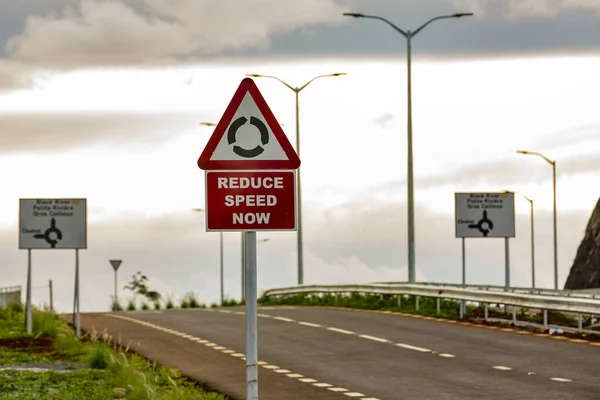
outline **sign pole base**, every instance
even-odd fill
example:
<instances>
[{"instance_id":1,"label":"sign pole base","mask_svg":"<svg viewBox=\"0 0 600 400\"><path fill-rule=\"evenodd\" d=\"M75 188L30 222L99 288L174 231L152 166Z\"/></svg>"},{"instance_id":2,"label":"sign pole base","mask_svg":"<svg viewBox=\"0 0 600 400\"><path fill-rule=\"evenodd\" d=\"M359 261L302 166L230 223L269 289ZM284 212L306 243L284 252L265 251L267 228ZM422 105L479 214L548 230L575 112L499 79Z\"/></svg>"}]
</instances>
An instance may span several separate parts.
<instances>
[{"instance_id":1,"label":"sign pole base","mask_svg":"<svg viewBox=\"0 0 600 400\"><path fill-rule=\"evenodd\" d=\"M258 400L258 343L257 320L257 272L256 231L244 232L244 247L246 276L245 277L245 293L246 301L245 305L246 309L246 379L247 383L246 400Z\"/></svg>"}]
</instances>

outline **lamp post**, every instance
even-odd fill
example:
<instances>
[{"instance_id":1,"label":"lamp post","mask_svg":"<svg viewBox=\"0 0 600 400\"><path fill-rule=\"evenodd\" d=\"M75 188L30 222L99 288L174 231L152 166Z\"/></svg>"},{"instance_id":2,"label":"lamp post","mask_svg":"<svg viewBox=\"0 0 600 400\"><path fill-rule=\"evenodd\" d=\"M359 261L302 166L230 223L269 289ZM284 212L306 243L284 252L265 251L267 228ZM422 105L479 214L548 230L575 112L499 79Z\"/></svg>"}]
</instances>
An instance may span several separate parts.
<instances>
[{"instance_id":1,"label":"lamp post","mask_svg":"<svg viewBox=\"0 0 600 400\"><path fill-rule=\"evenodd\" d=\"M220 299L221 305L223 304L224 300L224 255L223 232L219 232L220 240ZM205 212L205 209L201 208L193 208L192 211L197 212Z\"/></svg>"},{"instance_id":2,"label":"lamp post","mask_svg":"<svg viewBox=\"0 0 600 400\"><path fill-rule=\"evenodd\" d=\"M535 256L534 223L534 203L532 199L521 193L515 191L503 190L503 193L517 193L530 203L530 219L531 241L531 281L532 289L535 289Z\"/></svg>"},{"instance_id":3,"label":"lamp post","mask_svg":"<svg viewBox=\"0 0 600 400\"><path fill-rule=\"evenodd\" d=\"M456 18L474 15L471 13L458 13L450 15L437 16L427 21L414 31L401 29L388 20L382 17L357 13L345 13L342 15L358 18L376 19L386 23L403 36L407 42L407 175L408 235L408 279L409 283L415 283L416 268L415 253L415 223L414 200L413 143L412 101L412 69L411 65L412 61L412 38L416 35L432 22L443 19Z\"/></svg>"},{"instance_id":4,"label":"lamp post","mask_svg":"<svg viewBox=\"0 0 600 400\"><path fill-rule=\"evenodd\" d=\"M554 289L558 291L558 270L557 247L557 204L556 197L557 193L556 186L556 161L550 159L542 154L537 152L533 152L522 150L517 150L517 154L528 155L532 155L540 157L552 166L553 194L553 223L554 257Z\"/></svg>"},{"instance_id":5,"label":"lamp post","mask_svg":"<svg viewBox=\"0 0 600 400\"><path fill-rule=\"evenodd\" d=\"M274 79L280 82L295 93L296 134L296 151L299 157L300 155L300 136L299 113L299 93L315 80L327 77L336 77L346 75L346 73L334 73L330 74L320 75L311 79L301 86L294 87L277 77L269 75L253 74L246 74L246 76L256 78L269 78ZM303 258L303 239L302 216L301 176L300 174L301 168L298 168L296 173L297 191L297 212L298 216L297 239L297 254L298 284L301 285L304 283Z\"/></svg>"},{"instance_id":6,"label":"lamp post","mask_svg":"<svg viewBox=\"0 0 600 400\"><path fill-rule=\"evenodd\" d=\"M242 258L241 269L242 267L241 276L241 285L242 293L241 298L244 302L246 298L245 289L245 276L246 278L245 269L245 261L244 252L243 250L245 245L243 231L242 233L241 241L242 249ZM266 242L270 241L270 238L263 238L265 239L257 240L257 244Z\"/></svg>"}]
</instances>

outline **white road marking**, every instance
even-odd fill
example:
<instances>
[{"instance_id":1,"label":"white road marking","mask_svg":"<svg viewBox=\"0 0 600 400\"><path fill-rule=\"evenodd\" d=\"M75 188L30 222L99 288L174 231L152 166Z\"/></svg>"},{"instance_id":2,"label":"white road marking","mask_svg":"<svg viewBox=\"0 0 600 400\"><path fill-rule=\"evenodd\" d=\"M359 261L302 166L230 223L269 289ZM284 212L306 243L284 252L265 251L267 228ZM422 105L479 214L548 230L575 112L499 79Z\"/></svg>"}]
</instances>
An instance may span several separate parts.
<instances>
[{"instance_id":1,"label":"white road marking","mask_svg":"<svg viewBox=\"0 0 600 400\"><path fill-rule=\"evenodd\" d=\"M512 368L511 367L501 366L493 366L494 369L501 370L512 370Z\"/></svg>"},{"instance_id":2,"label":"white road marking","mask_svg":"<svg viewBox=\"0 0 600 400\"><path fill-rule=\"evenodd\" d=\"M295 373L290 373L285 375L291 378L302 378L303 376L303 375Z\"/></svg>"},{"instance_id":3,"label":"white road marking","mask_svg":"<svg viewBox=\"0 0 600 400\"><path fill-rule=\"evenodd\" d=\"M259 317L268 318L272 318L272 316L267 314L265 314L257 313L258 318Z\"/></svg>"},{"instance_id":4,"label":"white road marking","mask_svg":"<svg viewBox=\"0 0 600 400\"><path fill-rule=\"evenodd\" d=\"M222 346L218 346L213 348L216 350L226 350L226 348Z\"/></svg>"},{"instance_id":5,"label":"white road marking","mask_svg":"<svg viewBox=\"0 0 600 400\"><path fill-rule=\"evenodd\" d=\"M310 378L300 378L299 381L307 383L312 383L317 382L317 380Z\"/></svg>"},{"instance_id":6,"label":"white road marking","mask_svg":"<svg viewBox=\"0 0 600 400\"><path fill-rule=\"evenodd\" d=\"M354 332L346 330L333 327L328 327L325 329L332 331L345 334L355 334Z\"/></svg>"},{"instance_id":7,"label":"white road marking","mask_svg":"<svg viewBox=\"0 0 600 400\"><path fill-rule=\"evenodd\" d=\"M288 318L276 316L275 318L274 316L274 319L286 322L295 322L295 320Z\"/></svg>"},{"instance_id":8,"label":"white road marking","mask_svg":"<svg viewBox=\"0 0 600 400\"><path fill-rule=\"evenodd\" d=\"M237 357L239 358L244 357L244 354L242 353L235 353L231 354L233 357Z\"/></svg>"},{"instance_id":9,"label":"white road marking","mask_svg":"<svg viewBox=\"0 0 600 400\"><path fill-rule=\"evenodd\" d=\"M416 346L414 346L402 343L394 343L395 346L407 349L422 352L432 352L432 350Z\"/></svg>"},{"instance_id":10,"label":"white road marking","mask_svg":"<svg viewBox=\"0 0 600 400\"><path fill-rule=\"evenodd\" d=\"M313 383L314 386L323 388L332 387L333 385L326 383Z\"/></svg>"},{"instance_id":11,"label":"white road marking","mask_svg":"<svg viewBox=\"0 0 600 400\"><path fill-rule=\"evenodd\" d=\"M213 342L209 343L205 343L205 346L210 347L214 347L219 346L215 343L211 343Z\"/></svg>"},{"instance_id":12,"label":"white road marking","mask_svg":"<svg viewBox=\"0 0 600 400\"><path fill-rule=\"evenodd\" d=\"M286 373L291 373L291 371L286 369L279 369L274 371L277 373L283 373L288 374Z\"/></svg>"},{"instance_id":13,"label":"white road marking","mask_svg":"<svg viewBox=\"0 0 600 400\"><path fill-rule=\"evenodd\" d=\"M306 326L315 327L322 327L322 325L317 324L313 323L300 321L299 323L298 321L298 324Z\"/></svg>"},{"instance_id":14,"label":"white road marking","mask_svg":"<svg viewBox=\"0 0 600 400\"><path fill-rule=\"evenodd\" d=\"M226 350L221 351L226 354L231 354L236 352L233 350L228 349Z\"/></svg>"},{"instance_id":15,"label":"white road marking","mask_svg":"<svg viewBox=\"0 0 600 400\"><path fill-rule=\"evenodd\" d=\"M551 380L559 382L572 382L572 380L564 378L554 377L549 379Z\"/></svg>"},{"instance_id":16,"label":"white road marking","mask_svg":"<svg viewBox=\"0 0 600 400\"><path fill-rule=\"evenodd\" d=\"M367 335L359 335L359 337L370 340L385 343L390 343L390 341L389 340L373 336Z\"/></svg>"},{"instance_id":17,"label":"white road marking","mask_svg":"<svg viewBox=\"0 0 600 400\"><path fill-rule=\"evenodd\" d=\"M364 397L365 395L361 393L357 392L347 392L343 394L349 397Z\"/></svg>"},{"instance_id":18,"label":"white road marking","mask_svg":"<svg viewBox=\"0 0 600 400\"><path fill-rule=\"evenodd\" d=\"M338 387L334 387L332 388L328 388L328 390L336 392L346 392L349 390L344 388Z\"/></svg>"},{"instance_id":19,"label":"white road marking","mask_svg":"<svg viewBox=\"0 0 600 400\"><path fill-rule=\"evenodd\" d=\"M232 314L230 313L234 313L232 311L228 310L218 310L218 312Z\"/></svg>"},{"instance_id":20,"label":"white road marking","mask_svg":"<svg viewBox=\"0 0 600 400\"><path fill-rule=\"evenodd\" d=\"M234 314L241 315L245 315L245 312L236 311L235 313L234 311Z\"/></svg>"},{"instance_id":21,"label":"white road marking","mask_svg":"<svg viewBox=\"0 0 600 400\"><path fill-rule=\"evenodd\" d=\"M440 357L450 358L454 358L457 356L447 353L441 353L437 355L441 356Z\"/></svg>"},{"instance_id":22,"label":"white road marking","mask_svg":"<svg viewBox=\"0 0 600 400\"><path fill-rule=\"evenodd\" d=\"M275 369L279 369L279 367L275 365L264 365L263 367L266 369L275 370Z\"/></svg>"}]
</instances>

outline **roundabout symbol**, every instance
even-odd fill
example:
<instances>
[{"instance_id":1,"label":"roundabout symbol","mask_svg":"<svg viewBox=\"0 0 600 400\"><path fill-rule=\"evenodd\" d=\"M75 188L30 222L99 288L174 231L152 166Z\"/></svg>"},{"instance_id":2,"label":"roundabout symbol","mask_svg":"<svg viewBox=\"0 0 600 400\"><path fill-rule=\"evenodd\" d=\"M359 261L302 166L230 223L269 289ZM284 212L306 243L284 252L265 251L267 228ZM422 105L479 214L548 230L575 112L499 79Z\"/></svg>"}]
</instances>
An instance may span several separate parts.
<instances>
[{"instance_id":1,"label":"roundabout symbol","mask_svg":"<svg viewBox=\"0 0 600 400\"><path fill-rule=\"evenodd\" d=\"M493 230L493 223L489 218L488 220L487 210L483 210L483 218L479 220L477 224L472 224L468 225L469 228L478 230L482 233L484 237L487 237L488 233L492 230ZM484 224L486 224L488 228L484 228Z\"/></svg>"},{"instance_id":2,"label":"roundabout symbol","mask_svg":"<svg viewBox=\"0 0 600 400\"><path fill-rule=\"evenodd\" d=\"M246 149L234 144L233 149L234 153L243 158L253 158L258 156L263 153L265 149L260 144L251 149ZM230 145L235 143L237 139L236 140L237 130L248 122L247 118L242 116L233 121L230 126L227 133L227 138ZM269 133L267 128L263 121L251 115L249 123L259 129L262 145L268 144L269 140Z\"/></svg>"},{"instance_id":3,"label":"roundabout symbol","mask_svg":"<svg viewBox=\"0 0 600 400\"><path fill-rule=\"evenodd\" d=\"M42 234L35 234L33 237L37 239L43 239L50 244L51 248L55 248L55 247L59 240L62 240L62 231L56 228L56 223L55 218L52 218L50 224L50 228L46 229L46 231ZM51 235L53 232L55 235L53 238Z\"/></svg>"}]
</instances>

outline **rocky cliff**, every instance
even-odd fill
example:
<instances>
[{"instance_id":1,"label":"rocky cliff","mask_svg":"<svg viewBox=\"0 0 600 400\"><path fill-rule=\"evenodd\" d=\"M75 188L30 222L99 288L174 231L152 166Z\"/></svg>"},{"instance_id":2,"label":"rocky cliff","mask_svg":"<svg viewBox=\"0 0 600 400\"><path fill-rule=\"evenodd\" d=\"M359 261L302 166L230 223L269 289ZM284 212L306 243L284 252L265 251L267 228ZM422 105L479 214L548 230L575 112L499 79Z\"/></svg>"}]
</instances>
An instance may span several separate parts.
<instances>
[{"instance_id":1,"label":"rocky cliff","mask_svg":"<svg viewBox=\"0 0 600 400\"><path fill-rule=\"evenodd\" d=\"M586 229L584 237L579 247L568 277L565 285L565 289L579 289L600 288L600 199L599 199L591 216Z\"/></svg>"}]
</instances>

